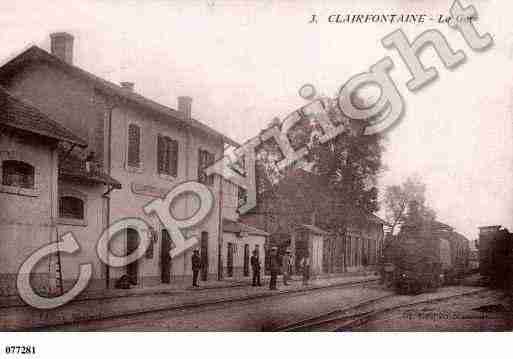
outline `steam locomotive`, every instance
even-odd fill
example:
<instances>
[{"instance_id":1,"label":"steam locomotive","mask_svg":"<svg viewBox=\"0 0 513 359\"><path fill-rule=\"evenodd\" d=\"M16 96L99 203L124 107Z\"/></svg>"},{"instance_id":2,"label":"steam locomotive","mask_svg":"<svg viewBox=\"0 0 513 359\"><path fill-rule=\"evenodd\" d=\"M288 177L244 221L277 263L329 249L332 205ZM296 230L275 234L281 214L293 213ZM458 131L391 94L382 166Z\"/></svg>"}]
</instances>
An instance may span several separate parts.
<instances>
[{"instance_id":1,"label":"steam locomotive","mask_svg":"<svg viewBox=\"0 0 513 359\"><path fill-rule=\"evenodd\" d=\"M404 224L399 234L389 242L385 250L385 261L392 265L392 283L396 291L401 294L416 294L429 291L436 291L441 285L457 284L460 280L469 270L469 242L465 237L455 231L449 226L443 223L435 221L417 221Z\"/></svg>"}]
</instances>

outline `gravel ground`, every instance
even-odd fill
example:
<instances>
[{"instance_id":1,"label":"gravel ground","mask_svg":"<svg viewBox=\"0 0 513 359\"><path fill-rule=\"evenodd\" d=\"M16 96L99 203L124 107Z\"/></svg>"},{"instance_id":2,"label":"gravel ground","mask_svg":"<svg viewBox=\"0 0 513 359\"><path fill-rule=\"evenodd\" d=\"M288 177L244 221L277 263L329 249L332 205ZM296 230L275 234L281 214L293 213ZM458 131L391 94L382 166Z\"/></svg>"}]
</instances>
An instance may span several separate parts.
<instances>
[{"instance_id":1,"label":"gravel ground","mask_svg":"<svg viewBox=\"0 0 513 359\"><path fill-rule=\"evenodd\" d=\"M96 330L109 331L254 331L271 330L285 324L316 315L364 300L391 294L374 284L367 284L362 286L341 288L331 288L302 293L296 293L279 296L257 299L253 299L242 302L210 305L200 308L157 312L122 318L109 319L87 322L79 324L55 327L55 330L64 331L92 331Z\"/></svg>"},{"instance_id":2,"label":"gravel ground","mask_svg":"<svg viewBox=\"0 0 513 359\"><path fill-rule=\"evenodd\" d=\"M133 313L178 308L185 305L198 305L208 302L219 301L282 293L303 288L300 281L293 281L290 286L284 287L280 281L277 291L270 292L266 286L259 287L243 286L216 288L184 289L177 291L166 292L164 291L155 293L152 288L148 288L148 293L141 293L124 297L97 298L73 301L61 307L50 310L42 310L26 306L17 306L0 308L0 330L19 330L44 326L50 326L76 322L84 320L100 320L104 318L119 316L127 316ZM324 278L312 280L310 288L344 284L357 281L371 280L378 277L372 276L344 276L342 277Z\"/></svg>"},{"instance_id":3,"label":"gravel ground","mask_svg":"<svg viewBox=\"0 0 513 359\"><path fill-rule=\"evenodd\" d=\"M377 316L360 326L351 328L354 331L509 331L513 330L513 298L498 291L490 290L473 295L460 297L435 303L423 304L400 309Z\"/></svg>"}]
</instances>

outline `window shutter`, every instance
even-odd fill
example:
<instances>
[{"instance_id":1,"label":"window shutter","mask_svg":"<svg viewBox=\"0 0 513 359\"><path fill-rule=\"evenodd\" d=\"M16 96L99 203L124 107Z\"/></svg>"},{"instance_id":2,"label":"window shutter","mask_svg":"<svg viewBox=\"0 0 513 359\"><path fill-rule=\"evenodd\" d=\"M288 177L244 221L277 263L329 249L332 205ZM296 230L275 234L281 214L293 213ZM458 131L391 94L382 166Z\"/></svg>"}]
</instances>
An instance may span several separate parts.
<instances>
[{"instance_id":1,"label":"window shutter","mask_svg":"<svg viewBox=\"0 0 513 359\"><path fill-rule=\"evenodd\" d=\"M207 152L206 153L207 159L206 164L204 168L205 169L209 167L214 164L214 159L215 161L214 154ZM214 183L214 177L215 176L211 175L207 177L207 182L209 185L213 185Z\"/></svg>"},{"instance_id":2,"label":"window shutter","mask_svg":"<svg viewBox=\"0 0 513 359\"><path fill-rule=\"evenodd\" d=\"M165 173L165 146L164 139L162 136L158 135L157 140L157 161L158 173Z\"/></svg>"},{"instance_id":3,"label":"window shutter","mask_svg":"<svg viewBox=\"0 0 513 359\"><path fill-rule=\"evenodd\" d=\"M168 137L159 135L158 138L157 150L158 172L176 177L178 170L178 142Z\"/></svg>"},{"instance_id":4,"label":"window shutter","mask_svg":"<svg viewBox=\"0 0 513 359\"><path fill-rule=\"evenodd\" d=\"M174 140L170 140L170 148L171 152L170 157L170 173L171 175L176 177L177 176L178 168L178 152L179 154L178 142Z\"/></svg>"},{"instance_id":5,"label":"window shutter","mask_svg":"<svg viewBox=\"0 0 513 359\"><path fill-rule=\"evenodd\" d=\"M205 173L205 169L209 167L209 166L213 164L215 159L213 154L212 154L207 151L199 149L198 160L198 180L199 182L204 184L213 185L213 175L207 177Z\"/></svg>"},{"instance_id":6,"label":"window shutter","mask_svg":"<svg viewBox=\"0 0 513 359\"><path fill-rule=\"evenodd\" d=\"M204 183L203 168L203 152L200 148L198 151L198 182L203 183Z\"/></svg>"},{"instance_id":7,"label":"window shutter","mask_svg":"<svg viewBox=\"0 0 513 359\"><path fill-rule=\"evenodd\" d=\"M128 155L127 161L129 166L134 167L139 167L140 163L140 130L139 126L130 123L128 133Z\"/></svg>"}]
</instances>

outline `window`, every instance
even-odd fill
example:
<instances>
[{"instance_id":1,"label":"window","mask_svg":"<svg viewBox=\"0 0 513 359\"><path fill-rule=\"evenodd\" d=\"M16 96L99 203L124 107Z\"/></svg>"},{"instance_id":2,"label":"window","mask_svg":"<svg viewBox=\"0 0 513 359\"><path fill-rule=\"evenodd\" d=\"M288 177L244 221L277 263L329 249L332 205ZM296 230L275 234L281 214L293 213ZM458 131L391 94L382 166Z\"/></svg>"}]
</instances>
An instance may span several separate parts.
<instances>
[{"instance_id":1,"label":"window","mask_svg":"<svg viewBox=\"0 0 513 359\"><path fill-rule=\"evenodd\" d=\"M159 135L157 142L157 162L158 173L172 176L176 177L178 169L178 142L168 137Z\"/></svg>"},{"instance_id":2,"label":"window","mask_svg":"<svg viewBox=\"0 0 513 359\"><path fill-rule=\"evenodd\" d=\"M141 132L140 127L134 124L130 124L128 128L128 140L127 161L127 165L131 167L140 167L140 146Z\"/></svg>"},{"instance_id":3,"label":"window","mask_svg":"<svg viewBox=\"0 0 513 359\"><path fill-rule=\"evenodd\" d=\"M247 192L244 188L240 187L237 187L238 196L238 206L239 208L247 204Z\"/></svg>"},{"instance_id":4,"label":"window","mask_svg":"<svg viewBox=\"0 0 513 359\"><path fill-rule=\"evenodd\" d=\"M215 159L213 154L205 150L199 150L198 167L198 182L208 185L213 185L214 181L213 175L207 176L204 171L205 169L214 164Z\"/></svg>"},{"instance_id":5,"label":"window","mask_svg":"<svg viewBox=\"0 0 513 359\"><path fill-rule=\"evenodd\" d=\"M2 162L2 184L7 186L22 187L20 188L34 189L34 173L35 175L34 167L27 163L19 161L11 160L7 160Z\"/></svg>"},{"instance_id":6,"label":"window","mask_svg":"<svg viewBox=\"0 0 513 359\"><path fill-rule=\"evenodd\" d=\"M358 266L359 264L359 253L360 249L359 240L360 239L356 238L354 240L354 260L353 264L354 266Z\"/></svg>"},{"instance_id":7,"label":"window","mask_svg":"<svg viewBox=\"0 0 513 359\"><path fill-rule=\"evenodd\" d=\"M352 239L349 235L349 237L347 237L346 241L348 248L347 246L347 251L346 251L348 255L347 254L348 261L347 266L352 266Z\"/></svg>"},{"instance_id":8,"label":"window","mask_svg":"<svg viewBox=\"0 0 513 359\"><path fill-rule=\"evenodd\" d=\"M59 217L62 218L76 219L83 220L84 218L84 201L80 198L69 196L61 196L59 199Z\"/></svg>"}]
</instances>

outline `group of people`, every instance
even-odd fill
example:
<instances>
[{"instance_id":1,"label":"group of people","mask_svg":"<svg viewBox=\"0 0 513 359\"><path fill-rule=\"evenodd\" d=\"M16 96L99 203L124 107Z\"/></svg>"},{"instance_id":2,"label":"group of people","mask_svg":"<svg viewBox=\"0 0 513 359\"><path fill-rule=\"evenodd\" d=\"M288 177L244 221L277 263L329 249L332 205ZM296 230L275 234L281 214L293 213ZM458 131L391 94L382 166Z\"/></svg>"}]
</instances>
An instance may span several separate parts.
<instances>
[{"instance_id":1,"label":"group of people","mask_svg":"<svg viewBox=\"0 0 513 359\"><path fill-rule=\"evenodd\" d=\"M270 258L270 283L269 290L277 290L277 279L280 272L282 273L283 283L286 287L288 285L293 271L293 265L291 253L288 249L280 260L277 247L272 247ZM258 250L255 249L251 257L250 262L252 269L252 286L261 286L261 264ZM191 258L193 275L193 287L199 287L198 281L199 273L202 267L201 259L199 254L199 250L195 249ZM307 285L310 275L310 260L308 256L304 256L300 261L300 265L303 281L303 285Z\"/></svg>"},{"instance_id":2,"label":"group of people","mask_svg":"<svg viewBox=\"0 0 513 359\"><path fill-rule=\"evenodd\" d=\"M280 261L277 247L273 247L271 250L270 261L270 281L269 290L277 290L277 281L280 270L283 278L283 283L285 286L289 285L289 281L291 277L293 269L292 257L290 251L286 250ZM255 250L251 258L251 262L253 277L252 286L261 286L261 268L259 254L257 250ZM310 275L310 260L308 256L306 256L301 259L300 263L303 279L303 285L307 285Z\"/></svg>"}]
</instances>

